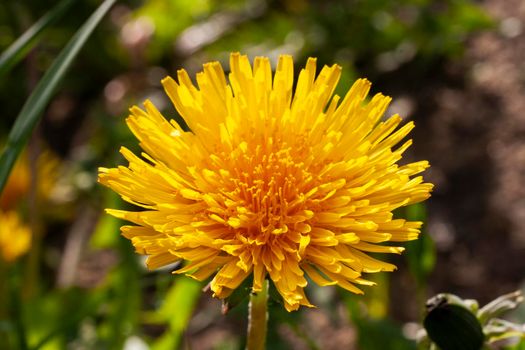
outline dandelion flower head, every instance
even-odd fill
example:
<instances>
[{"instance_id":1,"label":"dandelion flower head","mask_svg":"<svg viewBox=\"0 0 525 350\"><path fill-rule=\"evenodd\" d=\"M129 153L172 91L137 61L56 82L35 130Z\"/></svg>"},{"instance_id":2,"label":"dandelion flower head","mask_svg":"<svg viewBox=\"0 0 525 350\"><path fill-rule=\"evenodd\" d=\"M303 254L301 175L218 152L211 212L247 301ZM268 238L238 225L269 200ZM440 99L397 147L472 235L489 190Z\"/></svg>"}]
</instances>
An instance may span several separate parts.
<instances>
[{"instance_id":1,"label":"dandelion flower head","mask_svg":"<svg viewBox=\"0 0 525 350\"><path fill-rule=\"evenodd\" d=\"M29 192L30 182L30 173L29 162L26 154L23 154L17 162L16 162L14 167L3 190L0 195L0 209L6 210L15 208L19 201Z\"/></svg>"},{"instance_id":2,"label":"dandelion flower head","mask_svg":"<svg viewBox=\"0 0 525 350\"><path fill-rule=\"evenodd\" d=\"M29 250L31 243L31 231L20 220L18 214L14 211L8 211L4 212L0 208L0 259L7 263L10 263L14 261Z\"/></svg>"},{"instance_id":3,"label":"dandelion flower head","mask_svg":"<svg viewBox=\"0 0 525 350\"><path fill-rule=\"evenodd\" d=\"M32 170L29 157L28 152L24 151L16 163L0 196L0 210L8 211L9 210L16 210L22 201L28 197L31 185ZM44 150L38 157L34 165L36 172L35 176L38 181L36 188L36 199L40 202L44 202L52 197L54 188L58 180L59 158L48 150Z\"/></svg>"},{"instance_id":4,"label":"dandelion flower head","mask_svg":"<svg viewBox=\"0 0 525 350\"><path fill-rule=\"evenodd\" d=\"M372 285L362 274L394 270L396 266L373 257L368 253L401 253L404 248L385 244L416 239L422 223L393 218L393 209L425 200L433 187L418 175L430 165L425 160L398 166L403 153L412 143L409 139L398 146L414 126L412 122L400 127L402 119L397 115L381 121L391 98L377 94L367 101L370 84L366 79L358 79L342 99L333 94L342 71L338 65L325 66L316 75L316 60L312 57L300 72L294 89L294 71L292 57L280 56L274 75L268 58L256 57L252 66L246 56L235 53L231 55L228 81L219 62L207 63L196 77L196 87L185 70L178 70L177 81L167 76L161 83L189 130L173 120L167 121L150 101L144 101L144 109L132 107L126 122L144 150L140 158L124 147L120 151L130 164L111 169L100 168L99 181L121 195L124 200L144 209L140 211L108 210L110 214L135 224L121 227L123 235L131 240L138 253L148 255L147 266L153 269L180 261L187 262L174 273L184 273L198 280L211 279L210 287L216 297L227 298L245 279L250 278L253 293L260 291L266 278L270 279L282 297L288 311L311 305L303 290L311 280L321 286L336 285L355 293L363 293L358 285Z\"/></svg>"}]
</instances>

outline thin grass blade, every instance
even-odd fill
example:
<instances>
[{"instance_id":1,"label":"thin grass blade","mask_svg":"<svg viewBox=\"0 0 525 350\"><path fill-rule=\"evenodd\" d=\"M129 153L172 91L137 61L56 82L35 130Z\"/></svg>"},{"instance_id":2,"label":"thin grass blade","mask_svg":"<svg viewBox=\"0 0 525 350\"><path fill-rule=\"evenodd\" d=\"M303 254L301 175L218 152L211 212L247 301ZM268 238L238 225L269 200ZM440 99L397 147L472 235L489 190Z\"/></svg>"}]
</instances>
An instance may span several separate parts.
<instances>
[{"instance_id":1,"label":"thin grass blade","mask_svg":"<svg viewBox=\"0 0 525 350\"><path fill-rule=\"evenodd\" d=\"M5 148L0 157L0 194L3 189L13 166L18 156L26 143L32 131L37 123L40 119L43 111L52 97L55 91L57 86L62 80L71 64L85 43L101 20L109 10L116 0L105 0L75 34L51 65L27 100L17 118L9 134Z\"/></svg>"},{"instance_id":2,"label":"thin grass blade","mask_svg":"<svg viewBox=\"0 0 525 350\"><path fill-rule=\"evenodd\" d=\"M36 44L39 34L63 15L75 0L62 0L28 29L14 42L0 55L0 78L1 78L28 53L31 48Z\"/></svg>"},{"instance_id":3,"label":"thin grass blade","mask_svg":"<svg viewBox=\"0 0 525 350\"><path fill-rule=\"evenodd\" d=\"M202 293L202 284L194 280L181 275L173 284L165 297L163 305L158 311L158 315L161 320L168 323L168 328L165 333L152 344L151 350L178 349L183 338L184 332L187 329L188 323L193 313L199 298ZM176 310L176 317L174 317L174 310Z\"/></svg>"}]
</instances>

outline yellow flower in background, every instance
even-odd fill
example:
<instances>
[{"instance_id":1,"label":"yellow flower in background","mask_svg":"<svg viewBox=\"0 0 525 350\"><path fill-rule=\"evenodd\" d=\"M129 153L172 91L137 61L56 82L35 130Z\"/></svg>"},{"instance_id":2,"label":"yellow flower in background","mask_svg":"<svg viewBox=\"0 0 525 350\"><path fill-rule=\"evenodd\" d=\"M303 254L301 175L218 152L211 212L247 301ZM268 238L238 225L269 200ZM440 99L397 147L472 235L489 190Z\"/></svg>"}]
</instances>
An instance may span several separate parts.
<instances>
[{"instance_id":1,"label":"yellow flower in background","mask_svg":"<svg viewBox=\"0 0 525 350\"><path fill-rule=\"evenodd\" d=\"M380 243L416 240L422 223L393 218L393 209L425 200L433 187L417 175L430 166L426 160L398 166L403 153L411 144L411 139L398 146L414 126L412 122L398 128L402 120L398 115L380 121L391 99L380 94L364 102L371 86L366 79L357 80L342 100L333 94L341 74L341 66L323 67L316 78L316 60L311 57L300 73L295 91L293 62L291 56L281 56L273 76L268 58L257 57L252 67L246 55L231 54L229 84L219 62L207 63L196 78L199 87L194 86L185 70L178 71L178 82L169 77L162 81L165 90L191 131L187 131L173 120L167 121L149 100L144 102L145 110L134 106L126 122L144 150L141 159L125 148L120 149L130 165L111 169L100 168L99 181L120 194L123 199L145 209L140 211L107 210L110 214L136 224L122 227L123 236L130 238L138 253L149 255L147 265L152 269L183 260L189 263L176 271L200 280L212 277L210 287L216 297L225 299L247 278L253 278L252 292L260 291L265 278L269 278L282 296L287 310L297 310L300 305L311 306L303 290L308 284L307 276L321 286L336 285L355 293L363 293L356 285L372 285L361 276L365 273L394 270L395 266L372 257L368 253L401 253L403 248Z\"/></svg>"},{"instance_id":2,"label":"yellow flower in background","mask_svg":"<svg viewBox=\"0 0 525 350\"><path fill-rule=\"evenodd\" d=\"M24 152L15 164L4 189L0 195L0 210L6 210L15 208L21 199L26 196L29 191L30 183L30 172L28 159L26 154Z\"/></svg>"},{"instance_id":3,"label":"yellow flower in background","mask_svg":"<svg viewBox=\"0 0 525 350\"><path fill-rule=\"evenodd\" d=\"M31 169L29 157L27 151L23 153L15 164L4 189L0 195L0 210L13 210L19 205L21 201L25 199L29 196L31 184ZM58 171L60 164L60 159L49 150L45 150L39 154L35 164L36 176L35 180L37 200L44 202L50 198L52 191L56 184L58 177Z\"/></svg>"},{"instance_id":4,"label":"yellow flower in background","mask_svg":"<svg viewBox=\"0 0 525 350\"><path fill-rule=\"evenodd\" d=\"M17 213L13 211L4 212L0 209L0 258L4 261L8 263L12 262L29 250L31 243L31 231L20 220Z\"/></svg>"}]
</instances>

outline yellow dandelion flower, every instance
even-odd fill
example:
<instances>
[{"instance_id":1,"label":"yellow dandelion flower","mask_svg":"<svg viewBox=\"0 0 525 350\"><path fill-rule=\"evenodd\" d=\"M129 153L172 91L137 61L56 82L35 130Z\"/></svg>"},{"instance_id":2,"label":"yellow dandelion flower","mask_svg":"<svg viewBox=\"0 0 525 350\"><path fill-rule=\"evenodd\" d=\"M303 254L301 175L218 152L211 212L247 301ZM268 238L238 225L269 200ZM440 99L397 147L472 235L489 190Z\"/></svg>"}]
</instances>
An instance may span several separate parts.
<instances>
[{"instance_id":1,"label":"yellow dandelion flower","mask_svg":"<svg viewBox=\"0 0 525 350\"><path fill-rule=\"evenodd\" d=\"M316 59L310 58L299 74L295 91L293 62L291 56L281 56L273 76L268 58L257 56L252 67L247 57L234 52L230 59L229 84L219 62L206 63L196 78L198 87L194 86L185 70L178 71L178 82L167 76L162 83L172 102L189 127L189 132L173 120L167 121L149 100L144 102L144 110L134 106L126 122L144 150L140 158L124 147L120 150L130 165L111 169L100 168L99 181L120 194L123 199L145 209L140 211L107 210L113 216L132 222L137 226L122 226L123 235L131 240L138 253L148 255L147 266L153 269L179 261L188 261L186 265L176 271L202 281L212 276L210 287L216 297L225 299L247 278L253 278L252 292L260 291L266 277L271 280L282 297L287 310L297 310L300 305L311 306L304 292L309 279L322 286L336 285L355 293L363 293L356 285L372 285L361 276L365 273L394 270L395 266L372 257L367 253L401 253L404 248L380 244L390 241L397 242L417 239L421 223L393 218L393 209L425 200L433 187L417 175L430 166L426 160L398 166L403 153L411 144L411 139L396 147L414 127L412 121L399 128L402 119L397 115L380 121L391 98L378 94L365 103L371 85L366 79L357 80L342 100L333 94L341 74L341 66L324 66L316 77Z\"/></svg>"},{"instance_id":2,"label":"yellow dandelion flower","mask_svg":"<svg viewBox=\"0 0 525 350\"><path fill-rule=\"evenodd\" d=\"M31 179L31 172L30 161L27 152L24 152L16 163L11 173L4 189L0 195L0 210L12 210L18 206L22 200L29 195ZM36 162L37 198L40 201L46 201L50 196L58 177L57 173L59 166L59 160L56 155L46 150L40 154Z\"/></svg>"},{"instance_id":3,"label":"yellow dandelion flower","mask_svg":"<svg viewBox=\"0 0 525 350\"><path fill-rule=\"evenodd\" d=\"M12 262L22 255L26 253L30 247L31 243L31 231L20 220L17 213L13 211L4 212L0 210L0 258L4 261L8 263Z\"/></svg>"},{"instance_id":4,"label":"yellow dandelion flower","mask_svg":"<svg viewBox=\"0 0 525 350\"><path fill-rule=\"evenodd\" d=\"M30 185L30 175L29 162L25 153L24 153L16 163L9 177L5 187L0 196L0 209L6 210L15 208L21 198L22 198L28 193Z\"/></svg>"}]
</instances>

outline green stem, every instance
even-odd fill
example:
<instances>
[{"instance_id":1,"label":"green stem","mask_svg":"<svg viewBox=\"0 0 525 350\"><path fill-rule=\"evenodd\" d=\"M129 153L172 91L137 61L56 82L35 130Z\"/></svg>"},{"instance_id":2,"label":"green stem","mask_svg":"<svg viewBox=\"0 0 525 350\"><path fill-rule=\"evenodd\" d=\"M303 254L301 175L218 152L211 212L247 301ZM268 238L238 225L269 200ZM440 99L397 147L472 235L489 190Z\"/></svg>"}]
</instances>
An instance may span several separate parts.
<instances>
[{"instance_id":1,"label":"green stem","mask_svg":"<svg viewBox=\"0 0 525 350\"><path fill-rule=\"evenodd\" d=\"M267 308L268 294L268 280L264 281L262 289L259 293L253 293L250 295L247 343L246 350L264 350L266 338L268 314Z\"/></svg>"},{"instance_id":2,"label":"green stem","mask_svg":"<svg viewBox=\"0 0 525 350\"><path fill-rule=\"evenodd\" d=\"M40 273L40 257L42 249L43 233L40 229L39 215L37 205L37 196L39 177L37 166L38 158L40 154L40 146L37 132L31 136L28 148L28 154L30 163L29 167L30 171L30 183L28 199L28 205L29 223L31 231L31 244L25 268L25 273L22 279L22 299L26 300L36 295L37 289L39 285ZM28 75L31 79L33 68L28 67ZM28 58L32 61L35 57L30 55Z\"/></svg>"},{"instance_id":3,"label":"green stem","mask_svg":"<svg viewBox=\"0 0 525 350\"><path fill-rule=\"evenodd\" d=\"M27 350L29 349L26 336L26 330L23 319L23 308L20 296L20 267L17 262L13 261L9 262L3 261L0 256L0 321L1 325L0 330L0 339L1 349L11 350L12 349Z\"/></svg>"},{"instance_id":4,"label":"green stem","mask_svg":"<svg viewBox=\"0 0 525 350\"><path fill-rule=\"evenodd\" d=\"M4 262L0 256L0 322L2 323L2 327L0 329L0 339L4 339L6 342L6 347L8 350L12 348L10 345L9 331L5 325L10 325L9 312L8 313L9 301L8 277L7 268L8 268L7 263Z\"/></svg>"},{"instance_id":5,"label":"green stem","mask_svg":"<svg viewBox=\"0 0 525 350\"><path fill-rule=\"evenodd\" d=\"M26 330L23 318L24 311L23 308L23 304L21 300L21 282L19 276L21 272L20 267L14 264L10 272L13 272L12 276L8 276L9 301L10 301L9 307L9 311L11 316L16 333L19 347L17 349L24 350L28 350L29 348L27 341L27 337Z\"/></svg>"}]
</instances>

